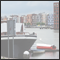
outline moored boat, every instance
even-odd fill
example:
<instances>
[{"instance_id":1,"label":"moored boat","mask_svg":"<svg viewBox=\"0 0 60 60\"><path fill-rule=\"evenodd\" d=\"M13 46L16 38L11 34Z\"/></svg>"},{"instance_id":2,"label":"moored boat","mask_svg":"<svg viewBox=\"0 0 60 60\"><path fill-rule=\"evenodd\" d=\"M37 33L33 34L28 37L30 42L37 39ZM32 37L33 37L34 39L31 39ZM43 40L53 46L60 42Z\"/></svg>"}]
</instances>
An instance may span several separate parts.
<instances>
[{"instance_id":1,"label":"moored boat","mask_svg":"<svg viewBox=\"0 0 60 60\"><path fill-rule=\"evenodd\" d=\"M56 48L56 46L55 45L43 44L37 44L36 48L37 46L37 49L48 49L55 50Z\"/></svg>"},{"instance_id":2,"label":"moored boat","mask_svg":"<svg viewBox=\"0 0 60 60\"><path fill-rule=\"evenodd\" d=\"M31 49L32 53L44 53L46 51L43 49Z\"/></svg>"}]
</instances>

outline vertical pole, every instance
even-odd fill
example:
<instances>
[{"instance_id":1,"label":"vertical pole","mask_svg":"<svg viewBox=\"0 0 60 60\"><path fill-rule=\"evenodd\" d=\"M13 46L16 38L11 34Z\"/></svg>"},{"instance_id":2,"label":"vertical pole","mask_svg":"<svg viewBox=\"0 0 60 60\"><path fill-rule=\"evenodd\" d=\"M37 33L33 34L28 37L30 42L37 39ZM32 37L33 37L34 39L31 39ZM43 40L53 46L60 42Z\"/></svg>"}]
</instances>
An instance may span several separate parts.
<instances>
[{"instance_id":1,"label":"vertical pole","mask_svg":"<svg viewBox=\"0 0 60 60\"><path fill-rule=\"evenodd\" d=\"M13 22L13 59L14 57L14 20Z\"/></svg>"},{"instance_id":2,"label":"vertical pole","mask_svg":"<svg viewBox=\"0 0 60 60\"><path fill-rule=\"evenodd\" d=\"M8 60L9 58L9 21L7 21L7 26L8 38Z\"/></svg>"},{"instance_id":3,"label":"vertical pole","mask_svg":"<svg viewBox=\"0 0 60 60\"><path fill-rule=\"evenodd\" d=\"M8 59L9 57L9 33L8 35Z\"/></svg>"},{"instance_id":4,"label":"vertical pole","mask_svg":"<svg viewBox=\"0 0 60 60\"><path fill-rule=\"evenodd\" d=\"M14 57L14 35L13 37L13 59Z\"/></svg>"}]
</instances>

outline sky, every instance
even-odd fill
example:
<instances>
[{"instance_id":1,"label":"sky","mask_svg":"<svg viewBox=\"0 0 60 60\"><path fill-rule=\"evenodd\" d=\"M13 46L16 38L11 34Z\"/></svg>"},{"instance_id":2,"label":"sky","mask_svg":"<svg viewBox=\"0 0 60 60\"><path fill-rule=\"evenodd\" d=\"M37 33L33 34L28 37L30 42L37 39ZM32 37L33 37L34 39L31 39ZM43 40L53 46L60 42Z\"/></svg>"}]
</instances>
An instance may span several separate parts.
<instances>
[{"instance_id":1,"label":"sky","mask_svg":"<svg viewBox=\"0 0 60 60\"><path fill-rule=\"evenodd\" d=\"M24 15L36 13L36 14L45 12L46 13L52 13L53 15L53 3L56 2L60 2L58 1L1 1L1 16L8 16L13 14L14 16L14 14L17 15Z\"/></svg>"}]
</instances>

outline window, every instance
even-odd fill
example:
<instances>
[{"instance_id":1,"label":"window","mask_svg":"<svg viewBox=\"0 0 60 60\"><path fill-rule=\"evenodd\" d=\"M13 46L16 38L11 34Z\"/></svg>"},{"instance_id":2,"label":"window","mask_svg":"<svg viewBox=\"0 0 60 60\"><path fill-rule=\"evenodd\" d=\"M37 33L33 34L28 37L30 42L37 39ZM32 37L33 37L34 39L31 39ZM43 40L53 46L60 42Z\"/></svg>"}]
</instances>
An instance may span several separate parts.
<instances>
[{"instance_id":1,"label":"window","mask_svg":"<svg viewBox=\"0 0 60 60\"><path fill-rule=\"evenodd\" d=\"M57 22L58 24L58 21Z\"/></svg>"},{"instance_id":2,"label":"window","mask_svg":"<svg viewBox=\"0 0 60 60\"><path fill-rule=\"evenodd\" d=\"M56 15L53 16L56 17Z\"/></svg>"},{"instance_id":3,"label":"window","mask_svg":"<svg viewBox=\"0 0 60 60\"><path fill-rule=\"evenodd\" d=\"M58 18L58 15L57 16Z\"/></svg>"},{"instance_id":4,"label":"window","mask_svg":"<svg viewBox=\"0 0 60 60\"><path fill-rule=\"evenodd\" d=\"M58 18L57 19L58 21Z\"/></svg>"},{"instance_id":5,"label":"window","mask_svg":"<svg viewBox=\"0 0 60 60\"><path fill-rule=\"evenodd\" d=\"M55 3L54 5L56 5Z\"/></svg>"},{"instance_id":6,"label":"window","mask_svg":"<svg viewBox=\"0 0 60 60\"><path fill-rule=\"evenodd\" d=\"M54 10L56 8L54 5Z\"/></svg>"},{"instance_id":7,"label":"window","mask_svg":"<svg viewBox=\"0 0 60 60\"><path fill-rule=\"evenodd\" d=\"M56 21L56 18L55 19Z\"/></svg>"},{"instance_id":8,"label":"window","mask_svg":"<svg viewBox=\"0 0 60 60\"><path fill-rule=\"evenodd\" d=\"M58 15L58 12L57 13Z\"/></svg>"},{"instance_id":9,"label":"window","mask_svg":"<svg viewBox=\"0 0 60 60\"><path fill-rule=\"evenodd\" d=\"M56 11L56 9L53 10Z\"/></svg>"},{"instance_id":10,"label":"window","mask_svg":"<svg viewBox=\"0 0 60 60\"><path fill-rule=\"evenodd\" d=\"M34 19L34 16L31 18Z\"/></svg>"},{"instance_id":11,"label":"window","mask_svg":"<svg viewBox=\"0 0 60 60\"><path fill-rule=\"evenodd\" d=\"M55 22L56 24L56 21Z\"/></svg>"},{"instance_id":12,"label":"window","mask_svg":"<svg viewBox=\"0 0 60 60\"><path fill-rule=\"evenodd\" d=\"M58 28L58 23L57 26Z\"/></svg>"},{"instance_id":13,"label":"window","mask_svg":"<svg viewBox=\"0 0 60 60\"><path fill-rule=\"evenodd\" d=\"M58 9L58 6L57 7Z\"/></svg>"},{"instance_id":14,"label":"window","mask_svg":"<svg viewBox=\"0 0 60 60\"><path fill-rule=\"evenodd\" d=\"M56 24L53 26L56 27Z\"/></svg>"},{"instance_id":15,"label":"window","mask_svg":"<svg viewBox=\"0 0 60 60\"><path fill-rule=\"evenodd\" d=\"M58 5L58 4L57 3L57 5Z\"/></svg>"},{"instance_id":16,"label":"window","mask_svg":"<svg viewBox=\"0 0 60 60\"><path fill-rule=\"evenodd\" d=\"M56 14L56 13L57 12L53 13Z\"/></svg>"}]
</instances>

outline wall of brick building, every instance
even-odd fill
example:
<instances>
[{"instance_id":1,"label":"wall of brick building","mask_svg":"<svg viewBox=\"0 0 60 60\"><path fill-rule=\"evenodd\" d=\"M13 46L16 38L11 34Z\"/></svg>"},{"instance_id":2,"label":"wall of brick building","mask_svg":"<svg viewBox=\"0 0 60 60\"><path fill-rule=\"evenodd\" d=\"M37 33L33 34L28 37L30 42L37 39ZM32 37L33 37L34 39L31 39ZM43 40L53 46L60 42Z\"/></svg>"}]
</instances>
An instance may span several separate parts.
<instances>
[{"instance_id":1,"label":"wall of brick building","mask_svg":"<svg viewBox=\"0 0 60 60\"><path fill-rule=\"evenodd\" d=\"M20 17L20 23L23 23L24 22L24 18L22 17Z\"/></svg>"},{"instance_id":2,"label":"wall of brick building","mask_svg":"<svg viewBox=\"0 0 60 60\"><path fill-rule=\"evenodd\" d=\"M37 14L32 14L32 25L35 26L36 25L38 21L38 17Z\"/></svg>"},{"instance_id":3,"label":"wall of brick building","mask_svg":"<svg viewBox=\"0 0 60 60\"><path fill-rule=\"evenodd\" d=\"M55 2L57 3L54 3L54 29L59 29L59 2Z\"/></svg>"},{"instance_id":4,"label":"wall of brick building","mask_svg":"<svg viewBox=\"0 0 60 60\"><path fill-rule=\"evenodd\" d=\"M27 23L31 23L29 24L32 25L32 14L28 14L27 17Z\"/></svg>"}]
</instances>

